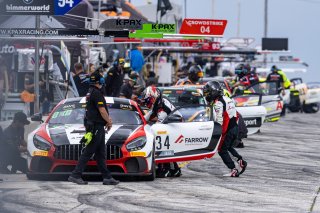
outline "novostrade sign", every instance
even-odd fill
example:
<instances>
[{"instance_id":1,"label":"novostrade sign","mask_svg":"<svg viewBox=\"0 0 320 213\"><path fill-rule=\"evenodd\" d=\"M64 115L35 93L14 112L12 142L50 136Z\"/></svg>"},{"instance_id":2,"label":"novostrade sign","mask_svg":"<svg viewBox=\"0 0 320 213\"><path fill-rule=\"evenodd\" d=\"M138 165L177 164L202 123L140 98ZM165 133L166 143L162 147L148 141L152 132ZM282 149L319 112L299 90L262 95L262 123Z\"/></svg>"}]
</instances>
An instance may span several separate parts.
<instances>
[{"instance_id":1,"label":"novostrade sign","mask_svg":"<svg viewBox=\"0 0 320 213\"><path fill-rule=\"evenodd\" d=\"M0 0L0 15L63 15L67 13L73 8L81 2L83 0Z\"/></svg>"},{"instance_id":2,"label":"novostrade sign","mask_svg":"<svg viewBox=\"0 0 320 213\"><path fill-rule=\"evenodd\" d=\"M143 24L142 29L143 30L136 30L136 32L132 33L129 34L129 37L132 38L163 38L163 34L172 34L176 33L176 25L174 24L156 24L146 23L148 24Z\"/></svg>"}]
</instances>

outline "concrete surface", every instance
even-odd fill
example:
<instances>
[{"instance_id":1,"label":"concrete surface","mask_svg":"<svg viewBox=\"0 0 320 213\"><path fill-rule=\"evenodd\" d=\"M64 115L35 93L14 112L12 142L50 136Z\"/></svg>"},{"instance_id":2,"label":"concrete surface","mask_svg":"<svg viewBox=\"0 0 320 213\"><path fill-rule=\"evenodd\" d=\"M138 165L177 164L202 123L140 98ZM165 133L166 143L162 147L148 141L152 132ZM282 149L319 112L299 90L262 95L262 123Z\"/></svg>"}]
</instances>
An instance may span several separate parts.
<instances>
[{"instance_id":1,"label":"concrete surface","mask_svg":"<svg viewBox=\"0 0 320 213\"><path fill-rule=\"evenodd\" d=\"M320 196L319 192L320 182L320 154L319 150L320 142L320 114L303 114L297 113L288 115L277 123L270 123L263 126L260 134L254 135L245 141L245 148L238 150L248 162L248 169L240 178L230 178L221 176L228 171L218 155L210 159L193 162L183 169L183 177L176 178L157 179L153 182L138 182L130 181L122 182L117 186L104 186L98 181L91 182L86 186L80 186L64 181L29 181L23 174L11 175L0 175L4 180L0 185L0 212L320 212Z\"/></svg>"}]
</instances>

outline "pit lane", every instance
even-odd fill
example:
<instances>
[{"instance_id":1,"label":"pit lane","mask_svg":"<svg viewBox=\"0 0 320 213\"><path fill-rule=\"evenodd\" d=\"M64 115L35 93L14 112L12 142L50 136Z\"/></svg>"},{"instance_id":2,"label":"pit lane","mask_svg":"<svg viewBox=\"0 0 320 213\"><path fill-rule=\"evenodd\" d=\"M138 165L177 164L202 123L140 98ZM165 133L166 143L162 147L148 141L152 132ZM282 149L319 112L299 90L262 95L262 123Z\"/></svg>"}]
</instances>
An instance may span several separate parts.
<instances>
[{"instance_id":1,"label":"pit lane","mask_svg":"<svg viewBox=\"0 0 320 213\"><path fill-rule=\"evenodd\" d=\"M260 134L253 135L245 141L245 148L238 150L248 162L248 167L245 173L239 178L229 178L221 176L228 171L218 155L211 159L193 162L183 169L183 177L176 178L157 179L153 182L140 182L130 181L122 182L117 186L104 186L98 181L91 182L86 186L80 186L64 181L29 181L23 174L9 175L0 174L0 178L5 179L0 184L0 212L129 212L162 212L167 211L182 212L320 212L319 178L320 172L320 157L319 153L320 137L320 113L314 114L296 114L288 114L288 115L277 123L268 123L263 126Z\"/></svg>"}]
</instances>

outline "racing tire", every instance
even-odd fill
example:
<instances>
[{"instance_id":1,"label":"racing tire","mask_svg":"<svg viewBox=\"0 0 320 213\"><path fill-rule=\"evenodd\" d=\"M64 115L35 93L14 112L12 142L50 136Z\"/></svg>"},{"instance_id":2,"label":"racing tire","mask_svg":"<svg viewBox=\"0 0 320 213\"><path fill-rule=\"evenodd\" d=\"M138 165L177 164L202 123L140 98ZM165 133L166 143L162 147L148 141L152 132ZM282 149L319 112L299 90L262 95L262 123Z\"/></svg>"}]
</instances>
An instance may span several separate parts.
<instances>
[{"instance_id":1,"label":"racing tire","mask_svg":"<svg viewBox=\"0 0 320 213\"><path fill-rule=\"evenodd\" d=\"M315 103L311 104L304 104L303 107L303 111L306 113L316 113L318 112L320 107L319 108L319 104Z\"/></svg>"}]
</instances>

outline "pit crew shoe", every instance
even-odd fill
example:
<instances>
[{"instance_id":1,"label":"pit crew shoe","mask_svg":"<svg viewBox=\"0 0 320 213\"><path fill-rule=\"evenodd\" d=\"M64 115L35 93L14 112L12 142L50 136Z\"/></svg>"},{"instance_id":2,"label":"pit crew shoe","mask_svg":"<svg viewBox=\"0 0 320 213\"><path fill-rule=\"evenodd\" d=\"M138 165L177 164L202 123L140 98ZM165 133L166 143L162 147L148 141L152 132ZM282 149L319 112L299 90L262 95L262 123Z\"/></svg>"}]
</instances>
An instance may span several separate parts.
<instances>
[{"instance_id":1,"label":"pit crew shoe","mask_svg":"<svg viewBox=\"0 0 320 213\"><path fill-rule=\"evenodd\" d=\"M239 177L239 171L235 168L233 169L232 169L230 173L223 175L225 177Z\"/></svg>"},{"instance_id":2,"label":"pit crew shoe","mask_svg":"<svg viewBox=\"0 0 320 213\"><path fill-rule=\"evenodd\" d=\"M87 185L88 183L89 182L85 181L81 178L77 178L70 176L69 175L68 181L71 182L75 183L79 185Z\"/></svg>"},{"instance_id":3,"label":"pit crew shoe","mask_svg":"<svg viewBox=\"0 0 320 213\"><path fill-rule=\"evenodd\" d=\"M112 178L104 178L103 181L103 185L117 185L121 182L120 181L116 180L115 179L111 177Z\"/></svg>"},{"instance_id":4,"label":"pit crew shoe","mask_svg":"<svg viewBox=\"0 0 320 213\"><path fill-rule=\"evenodd\" d=\"M243 173L245 170L247 166L247 162L245 160L241 159L240 159L236 162L238 162L240 169L239 175Z\"/></svg>"},{"instance_id":5,"label":"pit crew shoe","mask_svg":"<svg viewBox=\"0 0 320 213\"><path fill-rule=\"evenodd\" d=\"M169 176L170 176L170 170L166 169L159 169L156 173L156 177L159 178L165 178Z\"/></svg>"},{"instance_id":6,"label":"pit crew shoe","mask_svg":"<svg viewBox=\"0 0 320 213\"><path fill-rule=\"evenodd\" d=\"M170 170L170 177L180 177L182 174L181 169L179 168L175 169Z\"/></svg>"}]
</instances>

